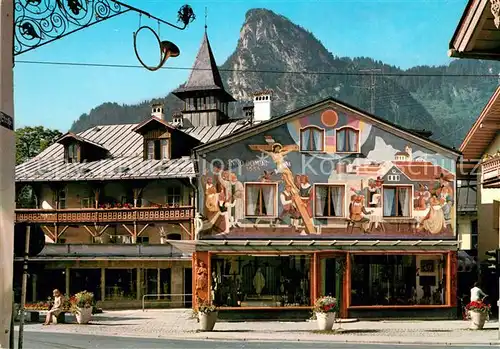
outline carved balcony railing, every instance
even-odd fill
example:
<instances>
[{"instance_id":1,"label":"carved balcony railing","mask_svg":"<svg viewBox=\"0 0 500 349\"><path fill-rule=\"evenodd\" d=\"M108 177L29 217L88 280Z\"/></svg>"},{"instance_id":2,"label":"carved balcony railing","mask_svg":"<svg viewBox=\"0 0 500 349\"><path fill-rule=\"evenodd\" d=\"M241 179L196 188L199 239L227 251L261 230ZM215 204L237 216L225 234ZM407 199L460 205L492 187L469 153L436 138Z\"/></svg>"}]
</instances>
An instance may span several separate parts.
<instances>
[{"instance_id":1,"label":"carved balcony railing","mask_svg":"<svg viewBox=\"0 0 500 349\"><path fill-rule=\"evenodd\" d=\"M495 156L482 161L481 167L482 179L483 186L488 187L500 187L500 156Z\"/></svg>"},{"instance_id":2,"label":"carved balcony railing","mask_svg":"<svg viewBox=\"0 0 500 349\"><path fill-rule=\"evenodd\" d=\"M194 218L194 208L191 206L179 206L181 207L157 208L123 208L101 209L61 209L57 210L31 209L16 209L16 222L20 223L24 222L44 224L51 223L73 224L78 223L107 223L142 222L183 221Z\"/></svg>"}]
</instances>

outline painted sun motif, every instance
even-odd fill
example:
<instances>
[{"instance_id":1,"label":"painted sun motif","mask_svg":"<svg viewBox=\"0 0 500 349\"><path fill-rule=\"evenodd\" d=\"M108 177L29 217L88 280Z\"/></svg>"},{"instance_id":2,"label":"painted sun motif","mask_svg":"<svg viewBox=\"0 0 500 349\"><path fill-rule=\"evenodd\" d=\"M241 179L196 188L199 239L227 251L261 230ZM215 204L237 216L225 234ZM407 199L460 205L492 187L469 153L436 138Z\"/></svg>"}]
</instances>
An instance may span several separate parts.
<instances>
[{"instance_id":1,"label":"painted sun motif","mask_svg":"<svg viewBox=\"0 0 500 349\"><path fill-rule=\"evenodd\" d=\"M323 124L327 127L334 127L337 125L338 121L338 115L336 111L331 109L324 111L321 115L321 120Z\"/></svg>"}]
</instances>

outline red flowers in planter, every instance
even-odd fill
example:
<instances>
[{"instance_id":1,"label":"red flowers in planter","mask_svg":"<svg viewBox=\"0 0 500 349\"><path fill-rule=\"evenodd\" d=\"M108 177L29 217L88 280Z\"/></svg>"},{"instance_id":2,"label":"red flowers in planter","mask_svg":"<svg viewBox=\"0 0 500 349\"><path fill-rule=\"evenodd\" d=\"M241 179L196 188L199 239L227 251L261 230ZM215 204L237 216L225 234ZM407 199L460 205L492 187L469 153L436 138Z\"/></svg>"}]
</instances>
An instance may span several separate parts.
<instances>
[{"instance_id":1,"label":"red flowers in planter","mask_svg":"<svg viewBox=\"0 0 500 349\"><path fill-rule=\"evenodd\" d=\"M491 313L491 306L479 301L472 301L466 306L466 310L468 311L472 311L477 312L484 313L488 314Z\"/></svg>"}]
</instances>

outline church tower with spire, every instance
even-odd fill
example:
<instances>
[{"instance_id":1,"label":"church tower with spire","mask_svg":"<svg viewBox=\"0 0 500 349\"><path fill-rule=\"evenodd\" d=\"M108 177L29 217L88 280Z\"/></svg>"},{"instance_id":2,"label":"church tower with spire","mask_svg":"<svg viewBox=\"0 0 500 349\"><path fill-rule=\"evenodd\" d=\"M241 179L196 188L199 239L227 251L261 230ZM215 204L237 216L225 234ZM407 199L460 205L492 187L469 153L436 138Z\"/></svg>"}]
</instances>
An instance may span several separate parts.
<instances>
[{"instance_id":1,"label":"church tower with spire","mask_svg":"<svg viewBox=\"0 0 500 349\"><path fill-rule=\"evenodd\" d=\"M225 90L209 41L205 24L205 32L191 72L187 82L179 88L173 91L173 94L179 98L185 103L182 111L183 119L183 127L216 126L228 122L228 103L236 100Z\"/></svg>"}]
</instances>

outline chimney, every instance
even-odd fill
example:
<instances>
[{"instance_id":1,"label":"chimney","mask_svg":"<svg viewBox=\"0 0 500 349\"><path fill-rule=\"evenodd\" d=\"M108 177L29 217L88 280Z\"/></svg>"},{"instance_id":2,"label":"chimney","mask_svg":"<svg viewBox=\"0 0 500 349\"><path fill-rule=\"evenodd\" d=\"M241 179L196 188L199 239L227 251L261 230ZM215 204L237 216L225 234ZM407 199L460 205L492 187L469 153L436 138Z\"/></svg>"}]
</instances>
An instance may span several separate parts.
<instances>
[{"instance_id":1,"label":"chimney","mask_svg":"<svg viewBox=\"0 0 500 349\"><path fill-rule=\"evenodd\" d=\"M153 103L152 106L151 116L163 120L165 119L164 112L164 107L162 103Z\"/></svg>"},{"instance_id":2,"label":"chimney","mask_svg":"<svg viewBox=\"0 0 500 349\"><path fill-rule=\"evenodd\" d=\"M271 118L271 112L272 90L265 90L255 93L253 99L254 102L253 119L255 123L258 123L270 120Z\"/></svg>"},{"instance_id":3,"label":"chimney","mask_svg":"<svg viewBox=\"0 0 500 349\"><path fill-rule=\"evenodd\" d=\"M184 127L183 126L183 115L181 111L177 111L172 114L172 123L175 127L180 128Z\"/></svg>"}]
</instances>

